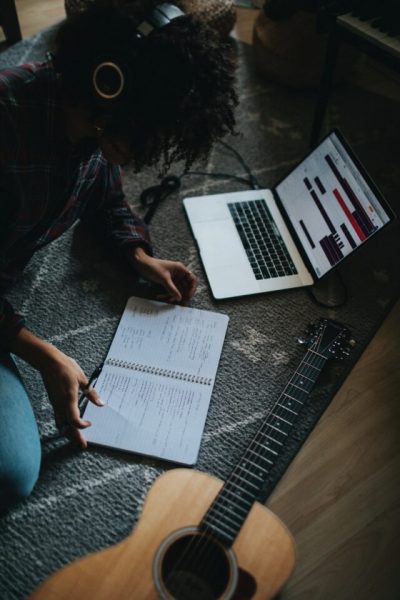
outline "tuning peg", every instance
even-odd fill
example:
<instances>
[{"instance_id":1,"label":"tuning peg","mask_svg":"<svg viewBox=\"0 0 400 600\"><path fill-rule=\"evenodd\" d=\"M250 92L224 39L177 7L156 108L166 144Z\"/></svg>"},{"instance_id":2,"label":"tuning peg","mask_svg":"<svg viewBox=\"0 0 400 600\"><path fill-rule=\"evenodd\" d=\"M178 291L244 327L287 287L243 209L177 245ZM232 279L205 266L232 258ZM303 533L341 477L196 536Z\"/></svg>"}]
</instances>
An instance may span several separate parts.
<instances>
[{"instance_id":1,"label":"tuning peg","mask_svg":"<svg viewBox=\"0 0 400 600\"><path fill-rule=\"evenodd\" d=\"M347 343L340 351L339 360L343 360L347 359L350 355L352 350L356 344L355 340L351 338Z\"/></svg>"},{"instance_id":2,"label":"tuning peg","mask_svg":"<svg viewBox=\"0 0 400 600\"><path fill-rule=\"evenodd\" d=\"M318 327L315 323L311 323L309 324L308 324L305 330L304 334L297 338L298 343L302 345L309 345L312 340L316 334L318 329Z\"/></svg>"},{"instance_id":3,"label":"tuning peg","mask_svg":"<svg viewBox=\"0 0 400 600\"><path fill-rule=\"evenodd\" d=\"M311 335L315 334L319 326L314 323L310 323L312 324L308 324L308 325L306 328L306 333L307 335Z\"/></svg>"}]
</instances>

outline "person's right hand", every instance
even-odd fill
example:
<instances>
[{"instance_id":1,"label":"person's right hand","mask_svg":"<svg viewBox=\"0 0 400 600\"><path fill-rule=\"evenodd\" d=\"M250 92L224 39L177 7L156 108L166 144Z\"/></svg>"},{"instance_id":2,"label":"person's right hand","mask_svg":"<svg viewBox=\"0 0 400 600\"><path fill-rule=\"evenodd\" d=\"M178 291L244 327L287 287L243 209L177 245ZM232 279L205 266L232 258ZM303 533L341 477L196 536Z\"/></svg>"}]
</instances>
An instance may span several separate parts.
<instances>
[{"instance_id":1,"label":"person's right hand","mask_svg":"<svg viewBox=\"0 0 400 600\"><path fill-rule=\"evenodd\" d=\"M80 417L78 402L80 392L84 392L86 397L97 406L104 406L97 392L92 388L88 388L88 379L76 361L65 354L48 342L41 339L23 326L9 343L8 350L27 362L41 373L50 401L54 409L56 423L61 433L81 446L86 448L87 444L81 430L90 426L90 422Z\"/></svg>"},{"instance_id":2,"label":"person's right hand","mask_svg":"<svg viewBox=\"0 0 400 600\"><path fill-rule=\"evenodd\" d=\"M104 405L95 389L88 387L88 379L76 361L54 347L49 357L39 369L41 373L49 398L54 410L56 424L61 433L85 449L87 443L81 431L92 424L90 422L81 418L78 405L78 399L82 391L92 403L98 406Z\"/></svg>"}]
</instances>

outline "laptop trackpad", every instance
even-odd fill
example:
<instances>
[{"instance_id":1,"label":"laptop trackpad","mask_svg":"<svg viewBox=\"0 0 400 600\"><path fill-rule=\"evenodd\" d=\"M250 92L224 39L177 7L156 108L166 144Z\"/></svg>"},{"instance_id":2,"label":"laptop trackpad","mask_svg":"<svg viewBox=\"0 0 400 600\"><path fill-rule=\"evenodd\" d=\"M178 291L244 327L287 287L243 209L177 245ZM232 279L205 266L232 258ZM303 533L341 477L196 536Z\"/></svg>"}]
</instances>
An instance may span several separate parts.
<instances>
[{"instance_id":1,"label":"laptop trackpad","mask_svg":"<svg viewBox=\"0 0 400 600\"><path fill-rule=\"evenodd\" d=\"M205 265L222 266L236 264L244 264L248 265L248 260L240 239L239 235L234 224L231 220L222 220L214 222L201 222L192 224L193 233L197 241L202 259Z\"/></svg>"}]
</instances>

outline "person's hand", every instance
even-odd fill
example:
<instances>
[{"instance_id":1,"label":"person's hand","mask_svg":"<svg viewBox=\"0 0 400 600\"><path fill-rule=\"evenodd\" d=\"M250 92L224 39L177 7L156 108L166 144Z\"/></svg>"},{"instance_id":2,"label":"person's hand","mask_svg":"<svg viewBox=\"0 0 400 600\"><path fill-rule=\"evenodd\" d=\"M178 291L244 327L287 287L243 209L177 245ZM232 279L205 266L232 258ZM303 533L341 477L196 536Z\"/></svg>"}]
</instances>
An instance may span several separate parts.
<instances>
[{"instance_id":1,"label":"person's hand","mask_svg":"<svg viewBox=\"0 0 400 600\"><path fill-rule=\"evenodd\" d=\"M78 400L80 393L84 392L86 397L99 407L104 405L95 389L88 387L88 379L76 361L53 347L48 357L40 367L40 371L51 403L53 407L56 423L60 433L83 448L88 445L81 431L92 424L90 422L81 418L78 405Z\"/></svg>"},{"instance_id":2,"label":"person's hand","mask_svg":"<svg viewBox=\"0 0 400 600\"><path fill-rule=\"evenodd\" d=\"M160 259L149 256L142 247L136 247L133 253L133 264L135 269L141 276L149 281L162 285L167 292L157 298L172 302L180 303L184 305L188 303L193 296L197 287L197 277L184 265L180 262Z\"/></svg>"}]
</instances>

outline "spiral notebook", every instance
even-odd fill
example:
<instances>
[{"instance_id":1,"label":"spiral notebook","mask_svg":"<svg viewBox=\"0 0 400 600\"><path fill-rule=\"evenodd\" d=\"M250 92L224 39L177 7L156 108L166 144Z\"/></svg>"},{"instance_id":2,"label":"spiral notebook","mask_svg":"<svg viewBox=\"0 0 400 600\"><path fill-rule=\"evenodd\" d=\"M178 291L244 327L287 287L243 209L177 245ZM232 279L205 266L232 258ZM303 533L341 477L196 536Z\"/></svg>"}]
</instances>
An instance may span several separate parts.
<instances>
[{"instance_id":1,"label":"spiral notebook","mask_svg":"<svg viewBox=\"0 0 400 600\"><path fill-rule=\"evenodd\" d=\"M100 374L94 386L106 404L101 409L88 402L84 415L93 425L85 430L85 436L90 443L156 457L184 464L194 464L197 459L210 401L228 323L227 315L210 311L173 305L131 296L127 303Z\"/></svg>"}]
</instances>

